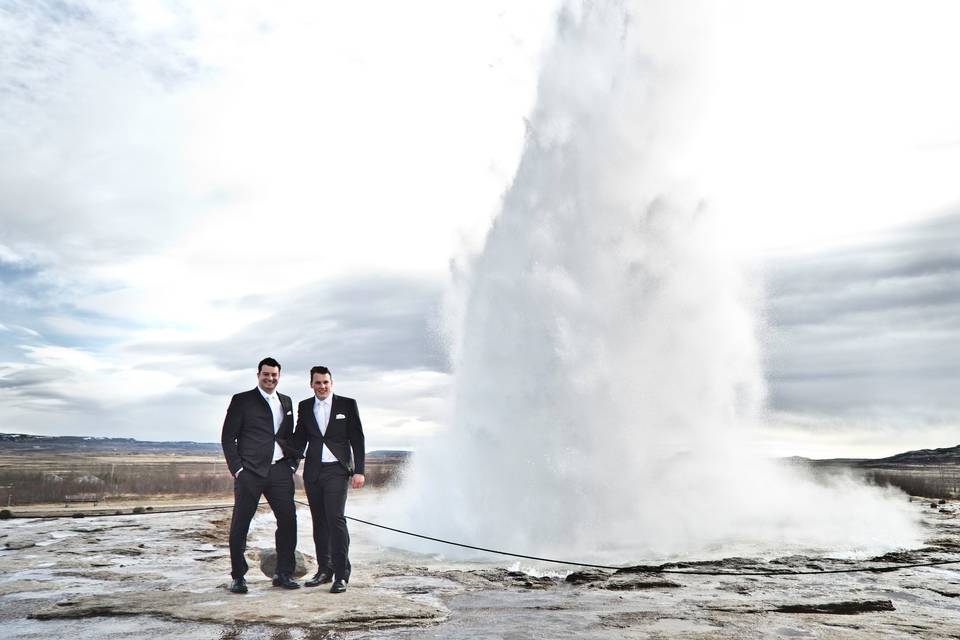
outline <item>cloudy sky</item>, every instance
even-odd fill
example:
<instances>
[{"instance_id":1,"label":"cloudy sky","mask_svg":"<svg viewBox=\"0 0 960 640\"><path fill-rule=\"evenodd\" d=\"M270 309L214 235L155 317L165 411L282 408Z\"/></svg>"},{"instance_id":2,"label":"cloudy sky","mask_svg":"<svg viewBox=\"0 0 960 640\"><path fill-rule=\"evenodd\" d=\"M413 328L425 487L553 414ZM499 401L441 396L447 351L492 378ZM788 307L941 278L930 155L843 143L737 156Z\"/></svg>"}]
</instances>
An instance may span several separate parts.
<instances>
[{"instance_id":1,"label":"cloudy sky","mask_svg":"<svg viewBox=\"0 0 960 640\"><path fill-rule=\"evenodd\" d=\"M229 395L254 385L256 361L269 353L284 363L280 389L297 399L308 396L307 369L320 362L333 368L338 392L360 399L370 448L413 448L445 425L452 384L443 317L453 270L478 249L516 169L537 91L538 64L554 37L559 0L533 3L432 1L352 3L254 2L93 2L0 0L0 431L216 441ZM960 86L954 81L960 46L953 34L960 12L953 2L844 2L740 2L710 13L715 27L708 42L664 42L667 54L709 46L713 54L700 93L708 103L700 155L690 161L706 201L725 221L723 242L762 284L770 412L761 440L771 453L827 456L879 454L960 443L960 181Z\"/></svg>"}]
</instances>

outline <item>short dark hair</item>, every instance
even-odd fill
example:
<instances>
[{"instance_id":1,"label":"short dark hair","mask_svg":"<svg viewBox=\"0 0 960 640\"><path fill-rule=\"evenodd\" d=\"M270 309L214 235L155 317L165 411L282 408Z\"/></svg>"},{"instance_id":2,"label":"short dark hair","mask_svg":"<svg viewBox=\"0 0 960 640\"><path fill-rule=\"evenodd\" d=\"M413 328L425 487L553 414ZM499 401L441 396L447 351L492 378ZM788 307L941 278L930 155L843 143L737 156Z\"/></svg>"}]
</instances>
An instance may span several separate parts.
<instances>
[{"instance_id":1,"label":"short dark hair","mask_svg":"<svg viewBox=\"0 0 960 640\"><path fill-rule=\"evenodd\" d=\"M268 366L275 367L279 370L281 369L281 365L278 361L271 357L267 357L259 362L258 367L258 374L262 372L262 368L264 365Z\"/></svg>"},{"instance_id":2,"label":"short dark hair","mask_svg":"<svg viewBox=\"0 0 960 640\"><path fill-rule=\"evenodd\" d=\"M330 376L331 381L333 377L331 371L326 366L319 365L313 366L310 370L310 377L309 379L312 384L314 374L326 374Z\"/></svg>"}]
</instances>

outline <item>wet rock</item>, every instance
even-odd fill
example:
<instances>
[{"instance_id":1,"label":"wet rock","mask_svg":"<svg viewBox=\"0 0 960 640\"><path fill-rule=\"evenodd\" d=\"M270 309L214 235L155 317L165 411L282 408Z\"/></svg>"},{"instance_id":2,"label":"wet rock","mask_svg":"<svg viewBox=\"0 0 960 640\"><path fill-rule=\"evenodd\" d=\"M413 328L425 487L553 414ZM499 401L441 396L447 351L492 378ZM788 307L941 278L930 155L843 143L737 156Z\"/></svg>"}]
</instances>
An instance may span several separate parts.
<instances>
[{"instance_id":1,"label":"wet rock","mask_svg":"<svg viewBox=\"0 0 960 640\"><path fill-rule=\"evenodd\" d=\"M774 559L770 561L770 565L778 565L799 570L823 570L823 566L815 562L807 556L803 555L793 555Z\"/></svg>"},{"instance_id":2,"label":"wet rock","mask_svg":"<svg viewBox=\"0 0 960 640\"><path fill-rule=\"evenodd\" d=\"M903 551L895 551L868 559L871 562L894 563L905 564L919 562L918 557L913 552Z\"/></svg>"},{"instance_id":3,"label":"wet rock","mask_svg":"<svg viewBox=\"0 0 960 640\"><path fill-rule=\"evenodd\" d=\"M8 541L5 546L6 549L11 550L16 550L28 548L36 546L35 542L27 540L18 540L14 541Z\"/></svg>"},{"instance_id":4,"label":"wet rock","mask_svg":"<svg viewBox=\"0 0 960 640\"><path fill-rule=\"evenodd\" d=\"M886 600L870 600L868 601L847 601L827 603L807 604L794 604L777 606L772 610L782 613L800 613L846 615L852 615L873 612L895 611L892 601Z\"/></svg>"},{"instance_id":5,"label":"wet rock","mask_svg":"<svg viewBox=\"0 0 960 640\"><path fill-rule=\"evenodd\" d=\"M571 573L565 578L565 582L572 584L581 584L605 581L609 579L612 574L599 570L588 570L586 571L579 571Z\"/></svg>"},{"instance_id":6,"label":"wet rock","mask_svg":"<svg viewBox=\"0 0 960 640\"><path fill-rule=\"evenodd\" d=\"M716 587L718 590L725 591L738 594L739 595L750 595L754 592L745 585L739 584L723 584Z\"/></svg>"},{"instance_id":7,"label":"wet rock","mask_svg":"<svg viewBox=\"0 0 960 640\"><path fill-rule=\"evenodd\" d=\"M506 572L493 572L485 570L450 570L441 572L437 575L444 577L466 587L478 589L489 589L499 584ZM400 571L399 575L429 575L429 571L424 568L414 568L408 572Z\"/></svg>"},{"instance_id":8,"label":"wet rock","mask_svg":"<svg viewBox=\"0 0 960 640\"><path fill-rule=\"evenodd\" d=\"M518 587L530 589L545 589L558 585L559 579L545 576L539 577L519 571L510 571L503 569L482 569L464 573L479 577L491 583L500 584L509 587ZM467 583L455 576L450 572L445 572L444 575L463 584Z\"/></svg>"},{"instance_id":9,"label":"wet rock","mask_svg":"<svg viewBox=\"0 0 960 640\"><path fill-rule=\"evenodd\" d=\"M557 579L549 577L530 577L527 579L522 581L521 586L528 589L545 589L553 587L557 585Z\"/></svg>"},{"instance_id":10,"label":"wet rock","mask_svg":"<svg viewBox=\"0 0 960 640\"><path fill-rule=\"evenodd\" d=\"M613 628L623 629L650 623L660 619L660 615L655 612L649 611L631 611L604 615L600 616L600 621L603 626Z\"/></svg>"},{"instance_id":11,"label":"wet rock","mask_svg":"<svg viewBox=\"0 0 960 640\"><path fill-rule=\"evenodd\" d=\"M62 587L54 582L45 580L41 581L37 580L14 580L0 583L0 597L8 595L29 592L47 592L51 594L58 594ZM14 606L10 599L3 599L4 614L8 612L8 607Z\"/></svg>"},{"instance_id":12,"label":"wet rock","mask_svg":"<svg viewBox=\"0 0 960 640\"><path fill-rule=\"evenodd\" d=\"M71 530L80 533L100 533L113 530L125 528L137 528L140 526L136 524L112 524L108 526L79 527L81 526L72 527Z\"/></svg>"},{"instance_id":13,"label":"wet rock","mask_svg":"<svg viewBox=\"0 0 960 640\"><path fill-rule=\"evenodd\" d=\"M738 557L723 558L719 563L720 568L734 570L732 569L753 570L762 569L766 566L765 562L750 558ZM805 559L805 556L792 556L789 558ZM699 564L711 564L708 562L706 563L688 563L692 565Z\"/></svg>"},{"instance_id":14,"label":"wet rock","mask_svg":"<svg viewBox=\"0 0 960 640\"><path fill-rule=\"evenodd\" d=\"M108 582L136 581L144 583L144 576L126 574L114 571L98 570L92 570L89 568L85 567L81 569L61 570L53 573L54 576L69 577L74 577L78 576L87 579Z\"/></svg>"},{"instance_id":15,"label":"wet rock","mask_svg":"<svg viewBox=\"0 0 960 640\"><path fill-rule=\"evenodd\" d=\"M317 591L307 589L291 592L251 583L251 597L226 597L218 590L182 592L150 590L126 591L121 598L113 594L61 600L52 606L32 612L28 617L37 620L61 620L80 619L97 616L135 616L146 615L198 622L233 624L240 620L247 624L293 625L342 630L371 629L437 622L446 618L446 610L415 602L408 598L351 585L349 602L335 597L317 597ZM256 607L250 603L255 597Z\"/></svg>"},{"instance_id":16,"label":"wet rock","mask_svg":"<svg viewBox=\"0 0 960 640\"><path fill-rule=\"evenodd\" d=\"M663 569L676 567L677 565L673 563L666 565L637 565L621 568L616 571L615 574L650 573L660 573Z\"/></svg>"},{"instance_id":17,"label":"wet rock","mask_svg":"<svg viewBox=\"0 0 960 640\"><path fill-rule=\"evenodd\" d=\"M503 582L508 579L508 571L499 568L497 569L482 569L474 570L469 573L484 579L490 582Z\"/></svg>"},{"instance_id":18,"label":"wet rock","mask_svg":"<svg viewBox=\"0 0 960 640\"><path fill-rule=\"evenodd\" d=\"M261 549L259 555L259 566L264 575L271 578L276 572L277 558L275 549ZM307 574L307 570L304 556L300 551L295 551L295 568L293 573L293 577L301 577Z\"/></svg>"},{"instance_id":19,"label":"wet rock","mask_svg":"<svg viewBox=\"0 0 960 640\"><path fill-rule=\"evenodd\" d=\"M650 579L642 577L633 577L635 578L617 579L611 579L600 587L609 590L624 591L657 589L668 589L679 588L683 585L672 581L663 579Z\"/></svg>"},{"instance_id":20,"label":"wet rock","mask_svg":"<svg viewBox=\"0 0 960 640\"><path fill-rule=\"evenodd\" d=\"M557 582L556 578L544 576L539 577L530 575L523 572L514 571L510 571L505 574L509 583L529 589L544 589L556 586Z\"/></svg>"},{"instance_id":21,"label":"wet rock","mask_svg":"<svg viewBox=\"0 0 960 640\"><path fill-rule=\"evenodd\" d=\"M615 575L641 573L654 574L666 572L702 572L706 573L723 572L735 573L740 572L753 572L786 573L787 569L769 567L767 563L748 558L736 557L731 557L716 561L682 562L665 564L656 566L648 565L639 565L618 569Z\"/></svg>"},{"instance_id":22,"label":"wet rock","mask_svg":"<svg viewBox=\"0 0 960 640\"><path fill-rule=\"evenodd\" d=\"M210 555L198 557L193 558L194 561L203 562L211 562L225 558L229 558L228 554L219 554L215 555Z\"/></svg>"}]
</instances>

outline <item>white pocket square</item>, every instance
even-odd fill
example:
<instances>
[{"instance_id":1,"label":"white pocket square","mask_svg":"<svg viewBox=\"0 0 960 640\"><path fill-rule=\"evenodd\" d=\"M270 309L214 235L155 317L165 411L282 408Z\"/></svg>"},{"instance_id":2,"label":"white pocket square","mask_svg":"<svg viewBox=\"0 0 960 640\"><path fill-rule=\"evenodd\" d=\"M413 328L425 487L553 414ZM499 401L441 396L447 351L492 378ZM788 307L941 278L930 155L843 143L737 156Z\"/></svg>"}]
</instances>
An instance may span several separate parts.
<instances>
[{"instance_id":1,"label":"white pocket square","mask_svg":"<svg viewBox=\"0 0 960 640\"><path fill-rule=\"evenodd\" d=\"M288 411L287 410L286 415L292 415L292 411Z\"/></svg>"},{"instance_id":2,"label":"white pocket square","mask_svg":"<svg viewBox=\"0 0 960 640\"><path fill-rule=\"evenodd\" d=\"M337 414L335 418L336 419L345 419L346 416L343 414Z\"/></svg>"}]
</instances>

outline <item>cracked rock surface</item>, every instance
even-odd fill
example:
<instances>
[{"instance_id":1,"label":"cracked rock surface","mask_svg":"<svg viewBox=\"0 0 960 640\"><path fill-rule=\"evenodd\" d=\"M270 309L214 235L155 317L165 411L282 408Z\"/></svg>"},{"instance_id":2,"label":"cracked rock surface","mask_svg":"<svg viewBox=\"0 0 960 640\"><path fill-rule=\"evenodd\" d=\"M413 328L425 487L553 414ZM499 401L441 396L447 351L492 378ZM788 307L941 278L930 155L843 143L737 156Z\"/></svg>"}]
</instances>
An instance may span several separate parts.
<instances>
[{"instance_id":1,"label":"cracked rock surface","mask_svg":"<svg viewBox=\"0 0 960 640\"><path fill-rule=\"evenodd\" d=\"M254 562L261 550L272 547L274 521L267 510L256 515L249 538L248 595L229 594L229 560L226 539L230 510L52 519L0 520L0 621L6 638L138 638L159 633L184 638L254 639L339 638L560 638L795 638L960 637L960 564L908 568L903 570L797 575L790 572L837 571L860 567L883 568L894 563L924 563L960 560L960 518L956 509L934 510L916 503L928 531L925 547L859 560L794 555L770 559L745 558L635 566L616 571L518 563L511 559L460 563L380 546L370 529L351 522L353 573L348 593L336 595L323 586L289 591L273 587ZM301 507L298 549L307 555L308 573L314 572L309 512ZM376 521L376 492L351 496L350 509Z\"/></svg>"}]
</instances>

